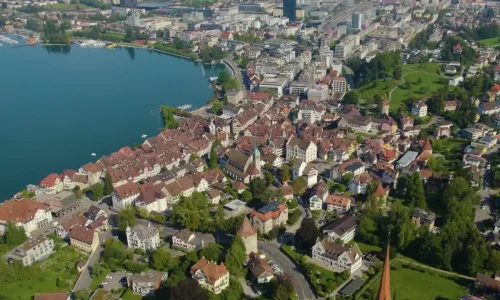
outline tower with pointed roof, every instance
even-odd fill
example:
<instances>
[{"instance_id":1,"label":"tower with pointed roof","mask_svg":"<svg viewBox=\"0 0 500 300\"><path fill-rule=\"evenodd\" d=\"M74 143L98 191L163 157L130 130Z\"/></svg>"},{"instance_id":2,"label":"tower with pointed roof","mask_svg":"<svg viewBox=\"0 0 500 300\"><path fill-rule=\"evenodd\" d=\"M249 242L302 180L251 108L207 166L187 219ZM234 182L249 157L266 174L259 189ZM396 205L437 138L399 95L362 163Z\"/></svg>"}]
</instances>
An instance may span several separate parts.
<instances>
[{"instance_id":1,"label":"tower with pointed roof","mask_svg":"<svg viewBox=\"0 0 500 300\"><path fill-rule=\"evenodd\" d=\"M389 245L387 246L386 257L384 263L382 277L378 294L376 299L379 300L391 300L390 279L390 247Z\"/></svg>"},{"instance_id":2,"label":"tower with pointed roof","mask_svg":"<svg viewBox=\"0 0 500 300\"><path fill-rule=\"evenodd\" d=\"M390 104L390 100L386 97L388 96L386 94L383 98L382 110L382 114L389 115Z\"/></svg>"},{"instance_id":3,"label":"tower with pointed roof","mask_svg":"<svg viewBox=\"0 0 500 300\"><path fill-rule=\"evenodd\" d=\"M388 193L384 188L380 182L379 182L377 187L375 190L372 194L375 197L382 200L381 209L385 209L386 205L386 202Z\"/></svg>"},{"instance_id":4,"label":"tower with pointed roof","mask_svg":"<svg viewBox=\"0 0 500 300\"><path fill-rule=\"evenodd\" d=\"M237 232L237 236L241 237L245 246L246 252L247 256L248 255L252 252L257 253L257 231L251 223L247 216L245 216L245 217L240 228Z\"/></svg>"}]
</instances>

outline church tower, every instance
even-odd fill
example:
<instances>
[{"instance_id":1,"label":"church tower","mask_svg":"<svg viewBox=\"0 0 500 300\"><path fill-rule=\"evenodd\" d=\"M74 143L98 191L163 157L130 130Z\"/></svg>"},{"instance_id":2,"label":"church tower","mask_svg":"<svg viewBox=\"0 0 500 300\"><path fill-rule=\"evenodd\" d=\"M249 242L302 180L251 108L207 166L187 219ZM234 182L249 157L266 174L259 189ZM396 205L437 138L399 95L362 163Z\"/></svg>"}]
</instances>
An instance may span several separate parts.
<instances>
[{"instance_id":1,"label":"church tower","mask_svg":"<svg viewBox=\"0 0 500 300\"><path fill-rule=\"evenodd\" d=\"M256 142L257 137L255 137L254 140L253 161L254 163L256 168L259 172L260 174L261 168L261 159L260 152L257 146L257 140Z\"/></svg>"},{"instance_id":2,"label":"church tower","mask_svg":"<svg viewBox=\"0 0 500 300\"><path fill-rule=\"evenodd\" d=\"M380 288L376 299L379 300L391 300L390 281L390 249L389 245L387 246L386 257L384 263L382 277L380 285Z\"/></svg>"},{"instance_id":3,"label":"church tower","mask_svg":"<svg viewBox=\"0 0 500 300\"><path fill-rule=\"evenodd\" d=\"M242 224L240 228L237 232L237 236L241 237L245 246L247 256L252 252L257 253L257 232L253 225L251 223L247 216L245 216L245 217Z\"/></svg>"}]
</instances>

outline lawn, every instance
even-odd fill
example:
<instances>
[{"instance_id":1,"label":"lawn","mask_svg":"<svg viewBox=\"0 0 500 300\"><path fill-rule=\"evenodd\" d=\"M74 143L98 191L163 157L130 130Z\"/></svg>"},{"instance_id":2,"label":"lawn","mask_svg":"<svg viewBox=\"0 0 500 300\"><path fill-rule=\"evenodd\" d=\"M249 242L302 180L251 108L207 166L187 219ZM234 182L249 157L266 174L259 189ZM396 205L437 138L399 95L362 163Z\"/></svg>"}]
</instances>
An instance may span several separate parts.
<instances>
[{"instance_id":1,"label":"lawn","mask_svg":"<svg viewBox=\"0 0 500 300\"><path fill-rule=\"evenodd\" d=\"M387 78L386 80L380 79L376 80L373 82L358 89L359 94L361 99L371 99L377 94L382 97L390 92L393 88L397 86L397 82L396 80L391 78Z\"/></svg>"},{"instance_id":2,"label":"lawn","mask_svg":"<svg viewBox=\"0 0 500 300\"><path fill-rule=\"evenodd\" d=\"M411 93L417 99L426 99L434 94L441 87L447 85L447 79L443 78L436 74L432 76L430 73L426 73L426 71L417 71L413 70L402 76L406 81L410 83L410 88L406 88L403 84L398 87L392 92L390 105L391 109L395 109L399 107L408 97ZM418 83L420 78L422 82Z\"/></svg>"},{"instance_id":3,"label":"lawn","mask_svg":"<svg viewBox=\"0 0 500 300\"><path fill-rule=\"evenodd\" d=\"M499 37L495 37L493 38L492 38L480 40L477 41L477 44L481 44L487 46L491 46L489 47L495 46L500 44L500 39Z\"/></svg>"},{"instance_id":4,"label":"lawn","mask_svg":"<svg viewBox=\"0 0 500 300\"><path fill-rule=\"evenodd\" d=\"M138 300L142 299L142 296L140 295L134 294L132 290L130 289L129 289L122 295L121 299L126 300Z\"/></svg>"},{"instance_id":5,"label":"lawn","mask_svg":"<svg viewBox=\"0 0 500 300\"><path fill-rule=\"evenodd\" d=\"M60 249L41 262L36 263L28 269L31 273L24 275L22 281L17 281L2 285L0 295L5 297L5 299L31 299L35 293L41 293L67 291L71 289L78 277L78 273L75 266L77 261L85 256L69 246L67 246Z\"/></svg>"},{"instance_id":6,"label":"lawn","mask_svg":"<svg viewBox=\"0 0 500 300\"><path fill-rule=\"evenodd\" d=\"M68 11L78 9L86 9L93 8L83 4L78 4L60 3L56 3L58 4L53 4L45 6L44 7L48 9L63 11Z\"/></svg>"},{"instance_id":7,"label":"lawn","mask_svg":"<svg viewBox=\"0 0 500 300\"><path fill-rule=\"evenodd\" d=\"M363 254L365 253L376 252L380 252L383 250L379 247L374 245L365 244L365 243L350 241L352 242L346 243L349 245L356 243L359 248Z\"/></svg>"},{"instance_id":8,"label":"lawn","mask_svg":"<svg viewBox=\"0 0 500 300\"><path fill-rule=\"evenodd\" d=\"M425 270L398 262L395 262L391 268L391 290L393 294L396 293L397 298L409 300L434 299L457 299L464 294L468 286L474 282L449 276L444 276L436 272ZM360 299L371 299L371 294L377 292L380 284L380 279L376 281Z\"/></svg>"}]
</instances>

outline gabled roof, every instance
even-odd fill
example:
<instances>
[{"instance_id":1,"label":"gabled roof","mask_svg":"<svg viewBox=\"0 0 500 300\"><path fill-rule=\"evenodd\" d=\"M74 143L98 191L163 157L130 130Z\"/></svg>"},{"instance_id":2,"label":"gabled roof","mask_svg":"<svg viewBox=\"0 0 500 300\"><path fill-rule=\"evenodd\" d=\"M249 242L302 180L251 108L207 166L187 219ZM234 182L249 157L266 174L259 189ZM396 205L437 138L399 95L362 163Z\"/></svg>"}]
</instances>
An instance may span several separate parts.
<instances>
[{"instance_id":1,"label":"gabled roof","mask_svg":"<svg viewBox=\"0 0 500 300\"><path fill-rule=\"evenodd\" d=\"M34 218L35 214L40 210L45 210L49 207L46 205L30 199L21 199L19 200L8 200L3 202L0 206L0 223L11 221L15 223L20 222L24 223Z\"/></svg>"},{"instance_id":2,"label":"gabled roof","mask_svg":"<svg viewBox=\"0 0 500 300\"><path fill-rule=\"evenodd\" d=\"M243 237L248 237L252 236L257 235L257 231L256 230L247 217L245 216L243 220L242 224L240 228L237 232L237 235Z\"/></svg>"},{"instance_id":3,"label":"gabled roof","mask_svg":"<svg viewBox=\"0 0 500 300\"><path fill-rule=\"evenodd\" d=\"M201 270L201 271L206 277L208 282L213 285L220 277L224 276L228 272L224 264L222 263L219 265L215 262L208 261L202 258L196 263L191 267L191 274L194 274L196 271Z\"/></svg>"},{"instance_id":4,"label":"gabled roof","mask_svg":"<svg viewBox=\"0 0 500 300\"><path fill-rule=\"evenodd\" d=\"M323 232L333 232L339 236L341 236L347 232L349 232L353 228L357 226L358 219L356 216L350 215L344 215L343 217L336 220L332 223L329 224L323 228Z\"/></svg>"}]
</instances>

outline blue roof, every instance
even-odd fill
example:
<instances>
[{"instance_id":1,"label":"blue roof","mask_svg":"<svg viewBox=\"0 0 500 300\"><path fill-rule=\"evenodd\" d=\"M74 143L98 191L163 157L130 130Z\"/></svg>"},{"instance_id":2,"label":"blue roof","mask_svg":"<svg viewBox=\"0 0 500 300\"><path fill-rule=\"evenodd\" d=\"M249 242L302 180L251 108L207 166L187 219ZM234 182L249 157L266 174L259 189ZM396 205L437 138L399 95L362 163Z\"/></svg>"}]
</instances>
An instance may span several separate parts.
<instances>
[{"instance_id":1,"label":"blue roof","mask_svg":"<svg viewBox=\"0 0 500 300\"><path fill-rule=\"evenodd\" d=\"M267 212L274 211L278 211L279 209L278 207L281 203L282 202L274 201L266 205L258 210L259 213L266 214Z\"/></svg>"}]
</instances>

